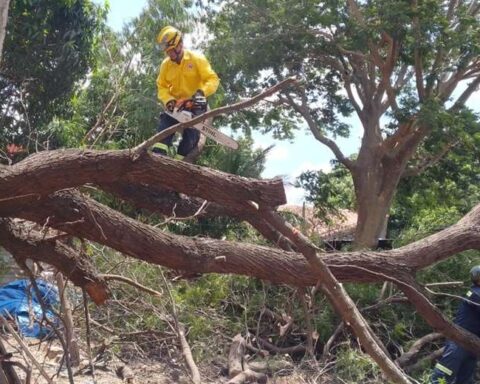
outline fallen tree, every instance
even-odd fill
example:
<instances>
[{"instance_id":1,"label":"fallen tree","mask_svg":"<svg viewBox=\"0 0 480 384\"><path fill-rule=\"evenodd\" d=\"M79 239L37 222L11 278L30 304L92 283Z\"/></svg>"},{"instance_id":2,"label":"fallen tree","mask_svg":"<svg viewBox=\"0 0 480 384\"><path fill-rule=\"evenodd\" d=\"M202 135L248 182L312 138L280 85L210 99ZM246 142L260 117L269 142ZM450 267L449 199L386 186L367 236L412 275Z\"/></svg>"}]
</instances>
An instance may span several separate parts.
<instances>
[{"instance_id":1,"label":"fallen tree","mask_svg":"<svg viewBox=\"0 0 480 384\"><path fill-rule=\"evenodd\" d=\"M285 195L280 180L252 180L164 158L152 157L146 152L133 162L128 151L99 151L61 150L39 153L9 167L3 167L0 172L0 215L2 219L1 243L16 257L29 258L53 264L76 284L85 287L95 302L102 303L109 294L105 282L95 276L95 270L80 254L63 243L64 237L77 237L106 245L127 255L151 263L196 273L230 273L251 276L277 283L298 286L308 286L324 283L305 256L311 246L294 231L290 237L280 217L275 212L275 206L284 203ZM476 337L450 323L430 302L426 293L413 279L416 271L468 249L480 249L480 206L477 206L458 223L432 236L398 249L383 252L365 251L323 254L315 249L314 253L339 281L368 282L391 281L399 287L432 328L478 353L480 344ZM250 244L202 238L191 238L172 234L139 222L103 205L74 188L89 183L150 209L172 215L172 201L177 201L180 212L184 215L226 215L248 221L274 243L280 239L287 250ZM351 325L351 313L355 308L335 305L341 316ZM171 191L176 190L192 197L183 199ZM29 222L38 223L36 230L25 224ZM152 201L143 197L152 194ZM46 229L56 229L56 234Z\"/></svg>"},{"instance_id":2,"label":"fallen tree","mask_svg":"<svg viewBox=\"0 0 480 384\"><path fill-rule=\"evenodd\" d=\"M398 286L423 317L434 329L476 353L480 353L480 339L449 322L429 300L427 295L414 279L414 272L466 249L480 249L480 205L455 225L426 239L390 252L359 252L324 254L297 230L289 225L276 211L276 207L287 202L281 179L265 180L249 179L150 154L145 149L162 136L156 135L130 151L57 150L37 153L12 166L0 168L0 240L22 266L27 258L52 264L75 284L84 288L98 305L108 298L108 288L104 280L95 274L95 269L83 255L65 244L63 240L69 237L84 239L108 246L122 253L147 262L194 273L227 273L247 275L276 283L302 287L315 285L320 288L345 323L350 326L364 348L372 357L391 381L409 384L409 379L392 360L339 281L369 282L390 281ZM176 217L178 209L188 215L225 215L247 221L265 237L282 249L239 243L174 235L135 220L103 205L76 189L87 184L92 185L145 208ZM289 78L249 100L215 110L195 118L198 122L225 111L229 112L244 108L294 81ZM171 131L184 128L180 122ZM180 197L179 192L190 197Z\"/></svg>"}]
</instances>

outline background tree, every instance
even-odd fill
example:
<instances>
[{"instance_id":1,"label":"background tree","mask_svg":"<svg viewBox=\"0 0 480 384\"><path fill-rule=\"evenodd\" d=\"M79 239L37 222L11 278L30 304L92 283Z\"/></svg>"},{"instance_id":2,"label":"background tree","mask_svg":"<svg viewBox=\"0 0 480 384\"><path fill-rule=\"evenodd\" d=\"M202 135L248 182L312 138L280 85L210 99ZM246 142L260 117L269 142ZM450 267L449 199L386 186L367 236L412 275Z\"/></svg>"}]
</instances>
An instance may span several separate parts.
<instances>
[{"instance_id":1,"label":"background tree","mask_svg":"<svg viewBox=\"0 0 480 384\"><path fill-rule=\"evenodd\" d=\"M6 31L6 27L8 15L9 0L2 0L0 3L0 14L2 29L0 32L0 55L2 51L3 53L3 45ZM1 55L0 58L1 60Z\"/></svg>"},{"instance_id":2,"label":"background tree","mask_svg":"<svg viewBox=\"0 0 480 384\"><path fill-rule=\"evenodd\" d=\"M94 50L97 42L96 38L103 25L105 18L105 10L96 6L90 1L62 1L40 0L30 1L16 0L11 2L8 17L8 22L0 71L0 89L1 121L0 149L5 150L7 144L14 143L28 149L37 150L55 146L55 141L47 131L46 126L55 115L65 115L69 113L70 98L75 85L92 67Z\"/></svg>"},{"instance_id":3,"label":"background tree","mask_svg":"<svg viewBox=\"0 0 480 384\"><path fill-rule=\"evenodd\" d=\"M358 247L369 247L374 245L392 203L396 188L406 172L421 171L439 159L455 145L461 146L472 141L472 133L478 130L477 116L464 105L480 83L479 46L479 6L476 2L438 1L377 0L365 2L332 0L320 3L308 0L293 4L288 1L265 1L249 0L244 2L222 2L222 7L209 8L213 19L209 23L214 35L210 48L212 59L218 65L228 96L233 99L286 76L296 75L304 78L304 85L283 94L276 103L264 104L257 112L243 115L244 123L233 121L233 127L260 126L280 137L288 136L306 124L316 140L330 148L337 160L351 172L355 190L358 218L356 240ZM363 128L362 142L356 160L346 158L333 139L338 136L348 136L349 128L342 118L355 111Z\"/></svg>"}]
</instances>

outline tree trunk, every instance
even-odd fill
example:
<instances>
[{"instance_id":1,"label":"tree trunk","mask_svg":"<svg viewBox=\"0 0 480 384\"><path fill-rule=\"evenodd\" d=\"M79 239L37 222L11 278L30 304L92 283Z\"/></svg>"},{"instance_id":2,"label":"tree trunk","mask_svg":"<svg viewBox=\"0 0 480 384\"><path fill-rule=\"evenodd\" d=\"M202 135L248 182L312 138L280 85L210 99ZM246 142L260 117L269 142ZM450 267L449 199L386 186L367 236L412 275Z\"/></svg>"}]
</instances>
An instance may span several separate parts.
<instances>
[{"instance_id":1,"label":"tree trunk","mask_svg":"<svg viewBox=\"0 0 480 384\"><path fill-rule=\"evenodd\" d=\"M379 235L384 232L388 213L399 181L405 165L381 155L381 147L374 149L361 151L358 160L358 166L353 174L353 178L357 199L357 222L354 245L355 249L373 249L377 247Z\"/></svg>"},{"instance_id":2,"label":"tree trunk","mask_svg":"<svg viewBox=\"0 0 480 384\"><path fill-rule=\"evenodd\" d=\"M4 40L6 33L6 28L8 17L9 0L0 0L0 63L2 57Z\"/></svg>"},{"instance_id":3,"label":"tree trunk","mask_svg":"<svg viewBox=\"0 0 480 384\"><path fill-rule=\"evenodd\" d=\"M84 286L89 269L72 250L60 245L59 239L69 235L97 242L139 259L171 268L200 273L233 273L257 277L269 281L297 286L311 286L319 283L347 323L354 325L352 319L356 311L354 303L346 300L339 304L336 298L342 288L333 280L365 282L390 280L403 291L422 317L435 329L475 353L480 353L480 339L466 331L449 323L440 311L432 305L412 276L416 271L466 249L480 249L480 204L456 224L426 239L389 252L356 252L332 254L323 254L320 265L327 278L305 260L304 256L316 257L317 248L310 246L301 256L302 243L297 241L298 231L285 229L285 222L271 219L275 206L284 202L284 191L280 181L261 181L242 178L168 159L158 159L143 153L135 162L127 151L54 151L49 153L39 153L11 167L0 168L0 216L5 218L0 229L0 239L12 249L17 256L24 257L43 249L52 251L40 255L42 261L48 260L65 273L72 269L71 262L81 267L74 270L80 274L72 274L71 279ZM180 191L227 207L230 214L250 215L250 220L267 223L259 229L279 232L290 240L293 252L249 244L210 239L184 237L165 232L121 214L69 188L92 182L100 188L106 186L113 192L120 187L125 194L124 184L157 186ZM32 236L30 229L28 238L36 244L34 252L27 251L33 243L23 241L23 247L10 237L21 238L22 231L15 229L22 226L21 218L36 222L38 235ZM402 167L386 163L389 159L382 159L388 167L370 168L377 173L378 180L395 180L390 186L398 182L398 177L387 178L382 174L384 168L391 173ZM358 336L371 334L367 327L357 320L354 328ZM372 343L369 351L381 362L381 350L374 352ZM62 231L57 234L46 231L47 227ZM396 368L381 366L393 375ZM91 280L101 287L101 282L93 275ZM363 347L369 346L368 340L361 340ZM377 186L377 196L381 196L382 188ZM360 187L358 175L356 187ZM65 252L64 260L59 256Z\"/></svg>"}]
</instances>

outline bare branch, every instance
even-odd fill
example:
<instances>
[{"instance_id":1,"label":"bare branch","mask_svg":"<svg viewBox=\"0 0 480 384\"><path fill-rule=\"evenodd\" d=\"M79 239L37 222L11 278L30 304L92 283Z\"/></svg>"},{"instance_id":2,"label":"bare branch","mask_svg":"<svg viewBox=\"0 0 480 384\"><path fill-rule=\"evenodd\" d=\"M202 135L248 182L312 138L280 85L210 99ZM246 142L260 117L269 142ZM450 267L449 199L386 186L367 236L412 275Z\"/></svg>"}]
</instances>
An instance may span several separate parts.
<instances>
[{"instance_id":1,"label":"bare branch","mask_svg":"<svg viewBox=\"0 0 480 384\"><path fill-rule=\"evenodd\" d=\"M42 376L43 376L47 383L53 384L53 382L48 375L43 367L34 356L30 350L27 345L20 336L3 316L3 313L0 317L0 322L8 331L14 338L18 344L38 370Z\"/></svg>"},{"instance_id":2,"label":"bare branch","mask_svg":"<svg viewBox=\"0 0 480 384\"><path fill-rule=\"evenodd\" d=\"M399 366L404 367L411 364L411 361L417 357L423 347L427 344L442 338L445 337L440 333L430 333L415 341L408 351L400 356L395 360Z\"/></svg>"},{"instance_id":3,"label":"bare branch","mask_svg":"<svg viewBox=\"0 0 480 384\"><path fill-rule=\"evenodd\" d=\"M121 282L132 286L153 296L162 297L162 293L147 287L135 281L124 276L119 275L107 274L102 274L98 276L100 277L107 281L111 280L115 281L119 281Z\"/></svg>"},{"instance_id":4,"label":"bare branch","mask_svg":"<svg viewBox=\"0 0 480 384\"><path fill-rule=\"evenodd\" d=\"M452 111L458 110L463 107L466 102L473 93L474 92L478 90L480 83L480 75L478 75L467 87L458 98L453 105L449 110Z\"/></svg>"},{"instance_id":5,"label":"bare branch","mask_svg":"<svg viewBox=\"0 0 480 384\"><path fill-rule=\"evenodd\" d=\"M406 178L418 175L422 173L427 169L435 165L444 158L447 153L460 142L458 141L454 141L446 144L444 146L437 154L425 158L421 161L419 163L416 167L412 168L407 168L403 174L401 178Z\"/></svg>"},{"instance_id":6,"label":"bare branch","mask_svg":"<svg viewBox=\"0 0 480 384\"><path fill-rule=\"evenodd\" d=\"M354 162L344 156L340 149L334 141L322 134L318 126L312 117L309 111L306 98L305 92L302 88L302 104L300 105L297 104L290 95L286 95L286 100L289 105L305 119L309 127L315 138L323 144L327 146L334 154L338 160L340 162L345 165L346 168L350 169L350 170L354 168Z\"/></svg>"}]
</instances>

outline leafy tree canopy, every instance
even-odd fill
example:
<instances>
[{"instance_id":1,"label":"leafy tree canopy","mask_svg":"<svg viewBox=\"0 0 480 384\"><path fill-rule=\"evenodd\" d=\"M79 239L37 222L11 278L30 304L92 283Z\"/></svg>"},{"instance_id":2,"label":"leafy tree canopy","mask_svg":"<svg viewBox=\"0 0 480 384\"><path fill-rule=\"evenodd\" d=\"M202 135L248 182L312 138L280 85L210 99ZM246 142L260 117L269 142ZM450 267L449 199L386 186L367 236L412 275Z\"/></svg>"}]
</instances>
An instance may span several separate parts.
<instances>
[{"instance_id":1,"label":"leafy tree canopy","mask_svg":"<svg viewBox=\"0 0 480 384\"><path fill-rule=\"evenodd\" d=\"M76 82L83 78L94 62L94 52L99 31L103 28L106 10L95 5L89 0L15 0L10 2L10 8L2 62L0 66L0 100L2 112L2 132L0 145L4 149L6 144L14 142L18 145L34 145L46 146L47 136L42 130L55 114L68 114L70 96Z\"/></svg>"},{"instance_id":2,"label":"leafy tree canopy","mask_svg":"<svg viewBox=\"0 0 480 384\"><path fill-rule=\"evenodd\" d=\"M284 93L275 101L263 104L256 111L242 114L233 123L233 127L261 127L280 138L291 137L296 129L307 127L321 144L327 146L352 175L359 217L355 237L359 247L373 246L393 201L397 186L405 175L422 172L443 157L456 145L471 149L479 128L478 116L466 107L466 102L480 84L480 65L478 61L480 50L480 8L477 3L425 0L413 2L405 0L374 0L370 1L332 0L321 2L307 0L295 3L288 1L247 0L242 2L228 1L208 7L212 17L209 24L215 36L209 49L220 69L228 97L233 99L289 76L302 78L301 84ZM343 118L355 111L364 131L358 155L354 160L347 158L335 142L336 136L348 136L350 130Z\"/></svg>"}]
</instances>

